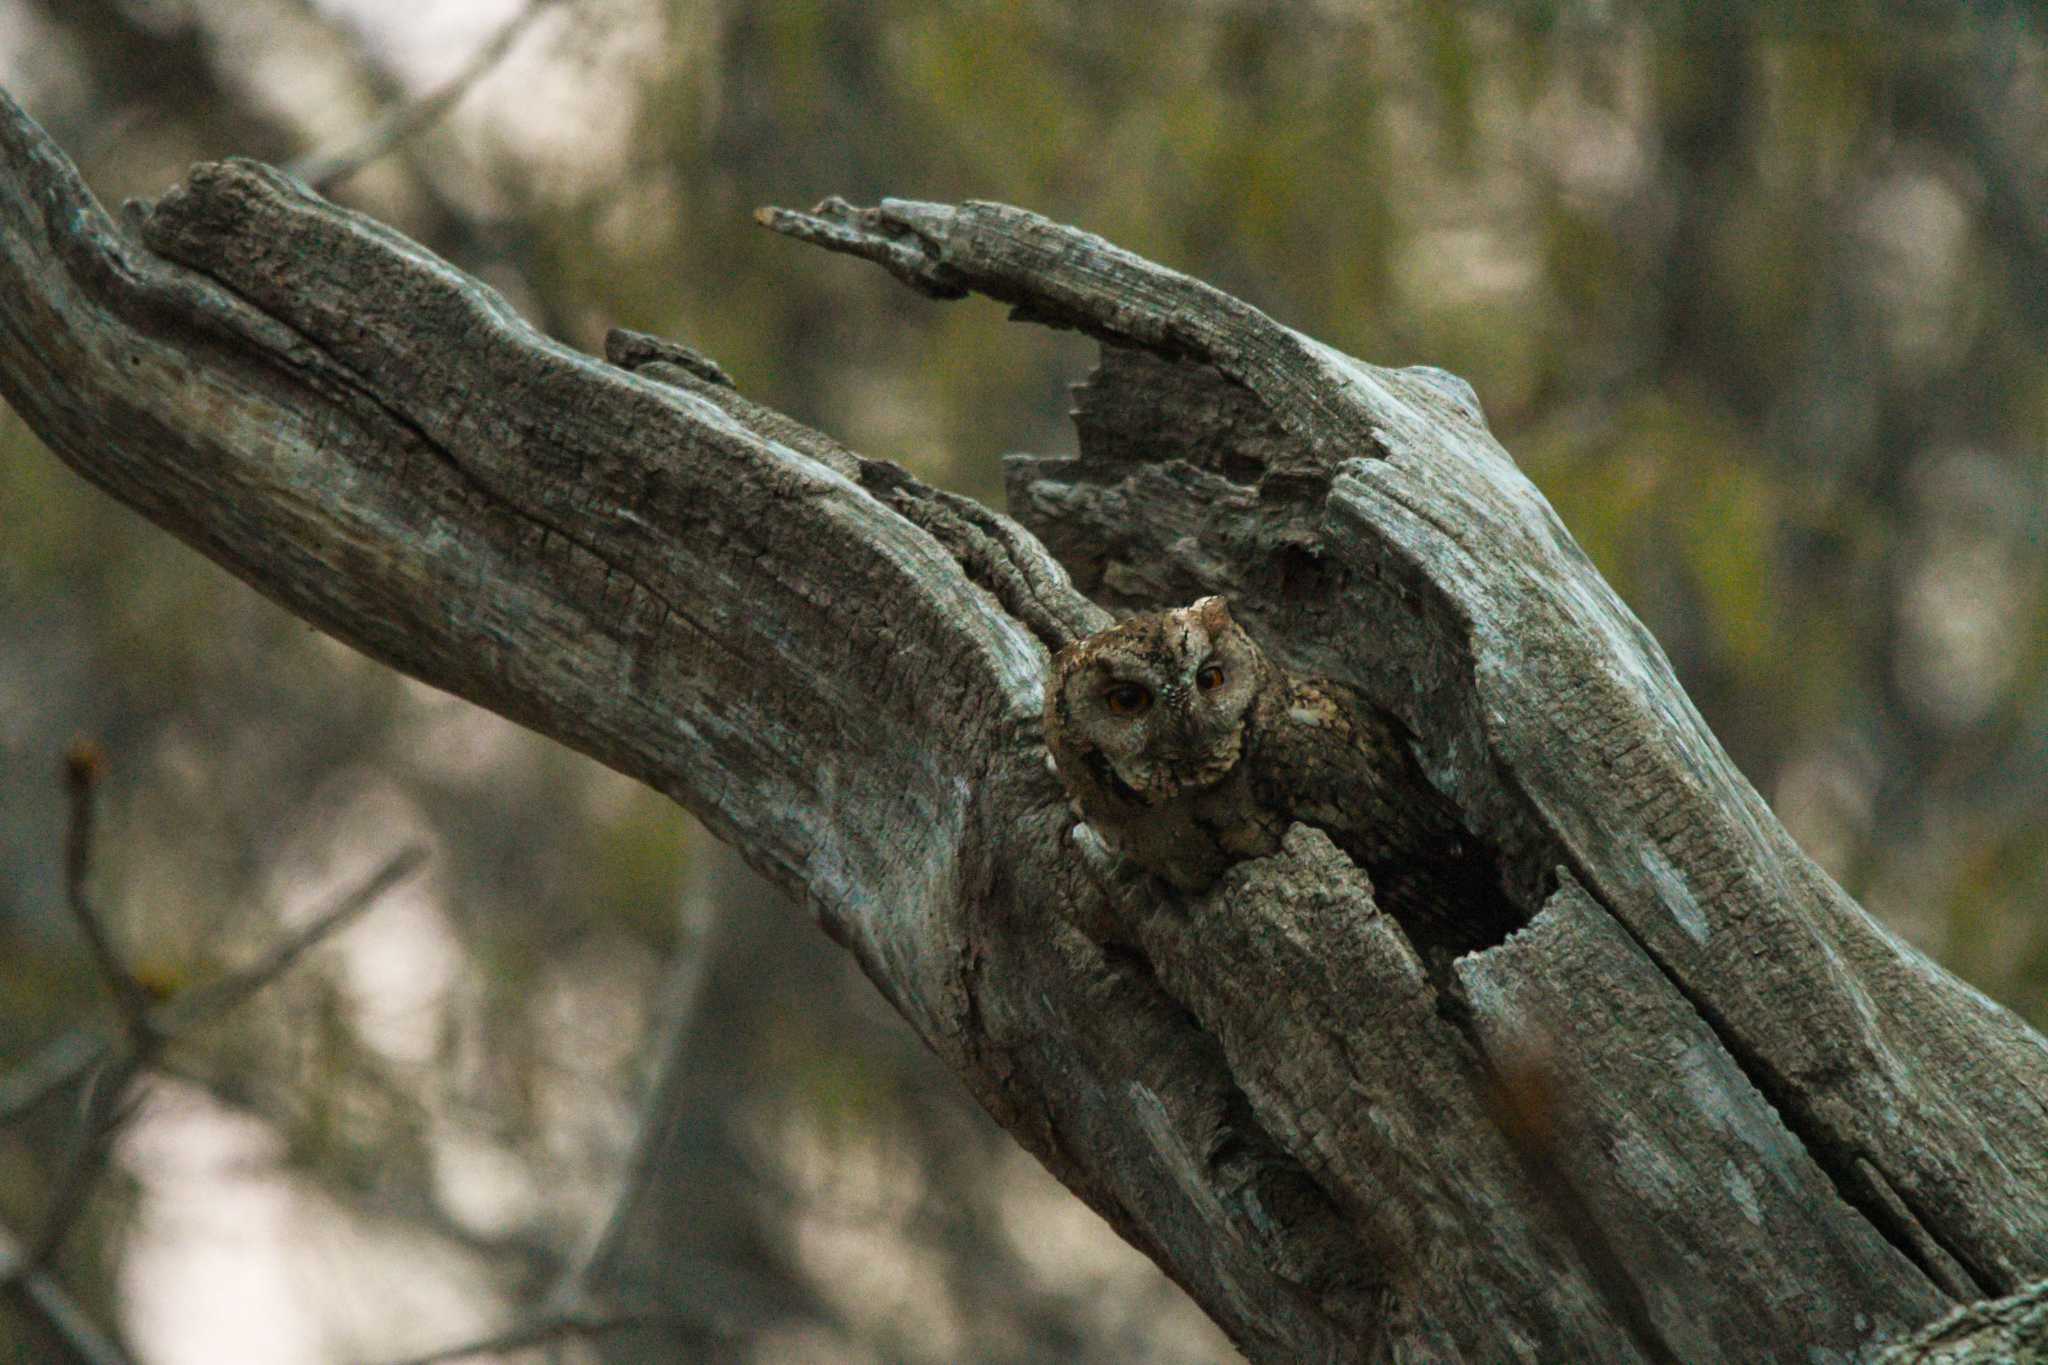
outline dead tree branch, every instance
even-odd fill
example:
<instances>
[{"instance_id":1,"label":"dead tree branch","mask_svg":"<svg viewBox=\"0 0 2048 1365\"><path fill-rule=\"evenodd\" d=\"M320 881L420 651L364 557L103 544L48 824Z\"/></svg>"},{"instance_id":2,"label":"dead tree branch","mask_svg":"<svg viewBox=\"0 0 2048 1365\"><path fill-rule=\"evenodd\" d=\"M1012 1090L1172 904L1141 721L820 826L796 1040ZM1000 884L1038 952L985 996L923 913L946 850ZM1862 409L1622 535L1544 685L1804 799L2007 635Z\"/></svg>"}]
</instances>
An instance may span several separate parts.
<instances>
[{"instance_id":1,"label":"dead tree branch","mask_svg":"<svg viewBox=\"0 0 2048 1365\"><path fill-rule=\"evenodd\" d=\"M1439 371L1383 369L1340 355L1213 288L1006 206L897 203L766 215L771 227L873 260L937 297L977 292L1106 343L1080 404L1081 455L1013 462L1010 501L1030 531L754 405L691 365L623 344L609 364L536 335L493 293L397 235L250 163L203 166L121 236L32 123L0 106L0 391L66 462L309 620L389 664L511 716L675 797L803 902L998 1121L1261 1358L1772 1358L1852 1351L1936 1317L1958 1292L2004 1291L2048 1271L2048 1046L1882 930L1801 854L1704 727L1659 652L1487 431L1469 388ZM1133 943L1094 942L1106 895L1076 855L1037 727L1045 651L1108 621L1107 608L1181 601L1222 591L1282 660L1352 685L1408 723L1427 773L1502 854L1529 927L1463 960L1440 993L1355 866L1305 827L1205 895L1140 906ZM1536 1058L1558 1103L1550 1199L1501 1118L1498 1075L1527 1075Z\"/></svg>"}]
</instances>

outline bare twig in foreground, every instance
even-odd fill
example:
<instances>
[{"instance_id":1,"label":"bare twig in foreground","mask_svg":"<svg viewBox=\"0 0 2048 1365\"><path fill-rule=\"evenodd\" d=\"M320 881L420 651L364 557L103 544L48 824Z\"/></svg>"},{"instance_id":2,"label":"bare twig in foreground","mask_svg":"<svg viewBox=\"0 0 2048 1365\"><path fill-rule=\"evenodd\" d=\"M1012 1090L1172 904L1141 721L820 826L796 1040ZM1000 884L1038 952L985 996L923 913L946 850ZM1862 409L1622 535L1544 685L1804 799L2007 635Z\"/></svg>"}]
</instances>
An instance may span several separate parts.
<instances>
[{"instance_id":1,"label":"bare twig in foreground","mask_svg":"<svg viewBox=\"0 0 2048 1365\"><path fill-rule=\"evenodd\" d=\"M116 1137L137 1108L129 1087L151 1063L161 1042L152 1038L116 1056L93 1082L83 1104L84 1113L74 1149L47 1200L41 1227L22 1261L25 1268L36 1269L48 1265L84 1212L92 1192L110 1162Z\"/></svg>"},{"instance_id":2,"label":"bare twig in foreground","mask_svg":"<svg viewBox=\"0 0 2048 1365\"><path fill-rule=\"evenodd\" d=\"M0 1078L0 1126L14 1121L83 1075L105 1058L111 1044L105 1033L91 1026L76 1026L43 1046L36 1054Z\"/></svg>"},{"instance_id":3,"label":"bare twig in foreground","mask_svg":"<svg viewBox=\"0 0 2048 1365\"><path fill-rule=\"evenodd\" d=\"M685 1073L686 1055L695 1027L705 973L711 956L707 937L713 922L708 915L699 917L690 941L680 944L661 995L649 1073L654 1084L641 1105L627 1168L606 1220L579 1259L569 1268L556 1292L557 1297L578 1297L586 1291L594 1272L610 1263L626 1233L627 1222L659 1168L668 1115L673 1115Z\"/></svg>"}]
</instances>

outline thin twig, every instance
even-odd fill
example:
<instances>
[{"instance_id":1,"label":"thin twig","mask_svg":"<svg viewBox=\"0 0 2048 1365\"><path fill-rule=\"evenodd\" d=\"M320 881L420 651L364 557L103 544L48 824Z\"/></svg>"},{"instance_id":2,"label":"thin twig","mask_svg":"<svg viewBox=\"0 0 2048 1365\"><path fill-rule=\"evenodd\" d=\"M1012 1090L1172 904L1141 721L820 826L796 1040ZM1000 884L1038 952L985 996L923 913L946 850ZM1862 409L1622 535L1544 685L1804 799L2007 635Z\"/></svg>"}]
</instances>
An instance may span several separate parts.
<instances>
[{"instance_id":1,"label":"thin twig","mask_svg":"<svg viewBox=\"0 0 2048 1365\"><path fill-rule=\"evenodd\" d=\"M582 1254L564 1270L542 1307L528 1318L495 1334L397 1362L390 1365L432 1365L482 1354L516 1350L569 1336L588 1337L638 1326L683 1325L729 1338L736 1330L714 1314L612 1310L591 1282L620 1244L631 1216L657 1172L667 1120L673 1114L675 1094L684 1077L686 1058L711 957L708 935L714 927L708 910L690 926L694 931L677 949L660 996L650 1067L653 1083L643 1101L626 1170L605 1221Z\"/></svg>"},{"instance_id":2,"label":"thin twig","mask_svg":"<svg viewBox=\"0 0 2048 1365\"><path fill-rule=\"evenodd\" d=\"M69 804L64 863L67 905L118 1008L128 1046L103 1072L87 1093L77 1142L47 1201L40 1228L25 1252L14 1252L11 1279L39 1272L49 1263L81 1216L110 1159L116 1134L130 1112L128 1089L135 1076L149 1064L163 1039L151 1020L149 996L124 967L85 889L91 873L97 788L108 766L102 749L81 738L68 748L63 765Z\"/></svg>"},{"instance_id":3,"label":"thin twig","mask_svg":"<svg viewBox=\"0 0 2048 1365\"><path fill-rule=\"evenodd\" d=\"M129 1365L129 1357L116 1342L98 1327L53 1272L23 1259L18 1242L9 1230L0 1226L0 1293L25 1313L41 1321L64 1349L67 1359L79 1365Z\"/></svg>"},{"instance_id":4,"label":"thin twig","mask_svg":"<svg viewBox=\"0 0 2048 1365\"><path fill-rule=\"evenodd\" d=\"M324 194L445 115L478 81L500 62L520 35L544 12L563 0L528 0L527 4L482 45L463 68L435 90L391 110L350 146L330 152L311 154L292 163L287 170Z\"/></svg>"},{"instance_id":5,"label":"thin twig","mask_svg":"<svg viewBox=\"0 0 2048 1365\"><path fill-rule=\"evenodd\" d=\"M44 1223L28 1253L27 1264L36 1268L48 1263L81 1217L111 1158L115 1140L134 1110L129 1087L152 1066L162 1049L185 1030L233 1010L281 974L308 949L357 916L424 861L425 848L413 844L392 857L377 872L250 967L173 1002L160 1013L144 1013L129 1029L129 1044L96 1079L85 1106L86 1114L76 1149L47 1202Z\"/></svg>"},{"instance_id":6,"label":"thin twig","mask_svg":"<svg viewBox=\"0 0 2048 1365\"><path fill-rule=\"evenodd\" d=\"M426 857L424 846L411 845L397 853L373 874L249 966L150 1010L149 1029L168 1041L229 1012L288 970L301 956L363 913L384 893L416 871ZM17 1119L106 1060L114 1050L114 1040L92 1030L75 1029L56 1038L25 1063L0 1079L0 1125Z\"/></svg>"},{"instance_id":7,"label":"thin twig","mask_svg":"<svg viewBox=\"0 0 2048 1365\"><path fill-rule=\"evenodd\" d=\"M627 1167L605 1223L581 1257L569 1268L557 1292L582 1293L595 1273L606 1267L623 1241L630 1218L658 1170L668 1121L675 1111L677 1095L685 1080L687 1054L711 957L710 933L716 928L713 910L699 914L689 941L679 944L662 992L651 1069L653 1084L641 1104Z\"/></svg>"},{"instance_id":8,"label":"thin twig","mask_svg":"<svg viewBox=\"0 0 2048 1365\"><path fill-rule=\"evenodd\" d=\"M120 1012L124 1045L80 1031L67 1034L0 1082L0 1118L13 1118L95 1067L102 1068L86 1092L76 1145L48 1198L40 1229L26 1248L10 1231L0 1227L0 1294L46 1326L70 1358L85 1365L126 1365L126 1354L83 1311L48 1267L86 1208L110 1162L117 1138L134 1111L133 1083L181 1032L231 1011L282 974L307 951L360 914L425 860L425 848L413 844L392 857L373 875L249 967L160 1007L122 963L86 889L91 876L97 788L108 766L101 749L81 739L66 752L64 770L70 808L63 862L67 905Z\"/></svg>"},{"instance_id":9,"label":"thin twig","mask_svg":"<svg viewBox=\"0 0 2048 1365\"><path fill-rule=\"evenodd\" d=\"M89 899L86 888L91 872L97 789L108 768L104 752L96 745L82 738L74 741L65 754L64 769L69 805L64 861L66 900L72 916L89 947L99 973L111 993L131 1040L140 1047L149 1033L149 996L123 965L100 918Z\"/></svg>"},{"instance_id":10,"label":"thin twig","mask_svg":"<svg viewBox=\"0 0 2048 1365\"><path fill-rule=\"evenodd\" d=\"M231 1011L287 970L306 951L363 912L387 890L413 872L425 860L425 848L413 844L392 857L377 872L251 966L150 1012L139 1026L130 1026L128 1047L106 1062L87 1099L78 1146L51 1194L41 1229L23 1261L30 1270L48 1263L76 1223L111 1156L115 1138L132 1110L128 1091L135 1078L152 1065L160 1051L184 1031ZM103 1040L97 1059L105 1059L113 1045ZM51 1067L42 1079L63 1076L64 1069Z\"/></svg>"},{"instance_id":11,"label":"thin twig","mask_svg":"<svg viewBox=\"0 0 2048 1365\"><path fill-rule=\"evenodd\" d=\"M111 1041L103 1031L90 1027L76 1027L60 1035L12 1071L0 1077L0 1127L19 1118L105 1060L111 1049Z\"/></svg>"},{"instance_id":12,"label":"thin twig","mask_svg":"<svg viewBox=\"0 0 2048 1365\"><path fill-rule=\"evenodd\" d=\"M117 1050L114 1039L69 1033L0 1083L0 1117L13 1117L95 1066L104 1066L86 1095L78 1145L51 1193L37 1238L25 1250L10 1232L0 1228L0 1292L46 1323L81 1365L126 1365L126 1356L78 1307L47 1267L85 1210L91 1194L109 1164L116 1139L133 1112L132 1084L180 1034L228 1013L280 976L309 950L362 913L425 861L425 847L412 844L390 858L374 873L248 967L154 1009L115 958L79 888L90 868L91 786L104 767L95 750L79 744L67 764L73 800L72 832L65 859L73 906L109 982L126 982L137 991L143 1007L126 1018L126 1046Z\"/></svg>"},{"instance_id":13,"label":"thin twig","mask_svg":"<svg viewBox=\"0 0 2048 1365\"><path fill-rule=\"evenodd\" d=\"M47 1267L82 1216L92 1193L109 1165L117 1137L136 1107L129 1087L151 1062L161 1039L152 1037L114 1059L93 1084L84 1104L85 1114L74 1151L46 1201L42 1223L22 1262L30 1270Z\"/></svg>"},{"instance_id":14,"label":"thin twig","mask_svg":"<svg viewBox=\"0 0 2048 1365\"><path fill-rule=\"evenodd\" d=\"M426 861L426 847L413 843L396 853L366 880L344 894L302 927L279 942L253 964L207 985L187 992L162 1006L152 1015L153 1026L175 1037L230 1012L291 968L302 955L360 916L394 886L410 877Z\"/></svg>"}]
</instances>

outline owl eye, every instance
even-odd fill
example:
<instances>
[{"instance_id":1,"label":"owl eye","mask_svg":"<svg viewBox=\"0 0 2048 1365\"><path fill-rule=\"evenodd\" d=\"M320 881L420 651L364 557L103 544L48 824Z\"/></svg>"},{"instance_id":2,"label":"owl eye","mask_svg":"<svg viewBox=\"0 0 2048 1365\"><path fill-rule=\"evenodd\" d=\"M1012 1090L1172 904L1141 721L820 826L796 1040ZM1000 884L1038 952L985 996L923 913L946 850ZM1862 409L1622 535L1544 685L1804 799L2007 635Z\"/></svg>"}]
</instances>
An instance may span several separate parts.
<instances>
[{"instance_id":1,"label":"owl eye","mask_svg":"<svg viewBox=\"0 0 2048 1365\"><path fill-rule=\"evenodd\" d=\"M1225 669L1219 664L1211 663L1204 666L1196 675L1197 686L1204 692L1213 691L1222 686L1226 679Z\"/></svg>"},{"instance_id":2,"label":"owl eye","mask_svg":"<svg viewBox=\"0 0 2048 1365\"><path fill-rule=\"evenodd\" d=\"M1134 683L1118 683L1110 686L1101 695L1109 712L1116 715L1135 715L1149 708L1153 698L1150 691L1142 685Z\"/></svg>"}]
</instances>

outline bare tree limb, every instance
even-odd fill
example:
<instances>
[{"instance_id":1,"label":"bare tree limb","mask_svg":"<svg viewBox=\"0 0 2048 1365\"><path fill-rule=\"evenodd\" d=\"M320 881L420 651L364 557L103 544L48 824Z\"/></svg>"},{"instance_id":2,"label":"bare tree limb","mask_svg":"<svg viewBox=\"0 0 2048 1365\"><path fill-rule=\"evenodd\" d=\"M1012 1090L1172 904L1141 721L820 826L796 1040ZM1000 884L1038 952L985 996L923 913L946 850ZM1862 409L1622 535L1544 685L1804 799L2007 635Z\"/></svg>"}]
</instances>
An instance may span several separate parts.
<instances>
[{"instance_id":1,"label":"bare tree limb","mask_svg":"<svg viewBox=\"0 0 2048 1365\"><path fill-rule=\"evenodd\" d=\"M1103 364L1081 395L1079 457L1013 463L1011 504L1035 531L936 492L658 356L608 365L535 335L495 295L410 243L257 165L202 166L122 239L31 123L0 105L0 391L72 466L307 618L381 659L550 734L677 798L802 901L1002 1125L1183 1285L1259 1359L1708 1357L1733 1342L1744 1359L1856 1350L1929 1320L1950 1301L1904 1215L1977 1285L2001 1290L2048 1271L2048 1046L1882 931L1802 856L1702 725L1659 652L1488 433L1469 388L1435 370L1386 371L1343 356L1205 285L1015 208L895 203L768 218L945 297L970 289L1105 341ZM1151 605L1223 590L1283 660L1352 685L1407 723L1429 776L1497 850L1529 928L1466 959L1441 991L1357 870L1322 835L1297 827L1277 856L1236 866L1211 893L1125 906L1128 942L1082 931L1118 918L1072 846L1064 795L1046 771L1037 718L1046 651L1110 619L1072 586L1053 554L1102 605ZM1575 1108L1558 1173L1624 1260L1632 1296L1609 1284L1500 1126L1495 1079L1539 1035Z\"/></svg>"}]
</instances>

